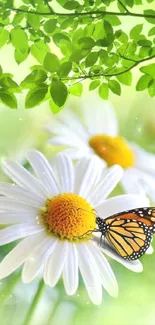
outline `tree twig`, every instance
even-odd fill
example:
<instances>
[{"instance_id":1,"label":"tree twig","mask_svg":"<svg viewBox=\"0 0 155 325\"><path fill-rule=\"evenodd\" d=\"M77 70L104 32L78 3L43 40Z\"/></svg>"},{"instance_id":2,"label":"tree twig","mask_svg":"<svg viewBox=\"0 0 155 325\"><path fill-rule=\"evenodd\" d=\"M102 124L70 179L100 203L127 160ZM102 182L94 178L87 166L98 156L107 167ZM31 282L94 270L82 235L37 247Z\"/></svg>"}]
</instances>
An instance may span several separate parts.
<instances>
[{"instance_id":1,"label":"tree twig","mask_svg":"<svg viewBox=\"0 0 155 325\"><path fill-rule=\"evenodd\" d=\"M125 6L120 0L117 0L118 2L122 7L125 11L129 13L129 11Z\"/></svg>"},{"instance_id":2,"label":"tree twig","mask_svg":"<svg viewBox=\"0 0 155 325\"><path fill-rule=\"evenodd\" d=\"M62 78L59 79L61 80L73 80L84 79L82 80L87 79L92 79L98 77L109 77L118 76L123 74L131 70L140 64L144 62L152 59L155 58L155 55L151 56L153 57L148 57L143 59L139 61L134 61L134 64L130 67L125 70L118 72L110 74L108 73L102 73L90 75L81 75L78 77ZM130 58L129 60L131 61ZM124 59L126 59L125 57Z\"/></svg>"},{"instance_id":3,"label":"tree twig","mask_svg":"<svg viewBox=\"0 0 155 325\"><path fill-rule=\"evenodd\" d=\"M96 18L92 15L101 15L101 19L102 18L105 16L114 16L112 15L121 16L137 17L142 18L150 18L155 19L155 15L151 14L146 14L134 13L129 11L125 12L119 12L103 11L99 10L87 12L81 12L67 13L53 12L55 11L49 12L41 12L29 10L21 9L22 8L17 8L11 7L13 8L7 8L9 9L16 12L30 13L35 15L48 16L58 16L74 17L85 16L89 16L93 19ZM51 9L52 11L52 8Z\"/></svg>"}]
</instances>

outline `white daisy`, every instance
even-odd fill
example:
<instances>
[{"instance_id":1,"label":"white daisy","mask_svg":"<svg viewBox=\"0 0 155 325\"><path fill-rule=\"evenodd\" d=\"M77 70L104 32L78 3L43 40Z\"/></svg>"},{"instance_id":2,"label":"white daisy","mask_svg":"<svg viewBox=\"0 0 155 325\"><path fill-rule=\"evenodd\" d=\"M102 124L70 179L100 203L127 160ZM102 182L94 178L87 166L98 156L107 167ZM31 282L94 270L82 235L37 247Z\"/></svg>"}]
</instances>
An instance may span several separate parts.
<instances>
[{"instance_id":1,"label":"white daisy","mask_svg":"<svg viewBox=\"0 0 155 325\"><path fill-rule=\"evenodd\" d=\"M122 189L127 193L138 194L147 194L155 203L155 155L147 152L135 143L130 143L125 139L119 136L118 123L115 112L112 106L108 101L104 101L98 96L89 94L89 98L81 98L79 101L79 107L77 111L72 107L65 108L63 111L52 117L46 128L54 136L48 141L53 145L60 145L69 148L65 150L73 159L78 159L89 154L97 155L109 166L118 164L124 168L124 175L121 180Z\"/></svg>"},{"instance_id":2,"label":"white daisy","mask_svg":"<svg viewBox=\"0 0 155 325\"><path fill-rule=\"evenodd\" d=\"M33 176L17 162L11 161L2 162L5 173L17 184L0 183L0 194L4 195L0 200L0 224L5 225L10 225L0 231L0 246L22 238L25 238L0 262L0 279L9 275L24 263L22 274L22 278L25 283L31 282L42 271L45 283L50 286L54 287L62 275L65 289L68 295L72 295L76 292L78 285L78 269L81 274L89 296L94 304L100 304L102 299L102 286L113 296L117 296L117 283L112 270L106 258L101 252L100 247L97 243L95 237L86 235L82 239L77 241L75 237L82 235L87 231L94 228L96 224L95 219L95 215L91 209L96 209L102 218L103 218L123 210L148 205L148 198L137 195L123 195L107 199L106 198L120 180L124 170L119 166L114 166L108 169L104 169L100 171L101 167L100 160L96 157L89 157L81 159L74 167L70 158L63 154L57 156L57 171L55 174L52 168L42 153L32 150L27 153L27 158L34 170L36 177ZM105 246L103 249L105 253L117 260L128 268L136 272L142 271L142 265L140 261L129 262L124 260L113 251Z\"/></svg>"}]
</instances>

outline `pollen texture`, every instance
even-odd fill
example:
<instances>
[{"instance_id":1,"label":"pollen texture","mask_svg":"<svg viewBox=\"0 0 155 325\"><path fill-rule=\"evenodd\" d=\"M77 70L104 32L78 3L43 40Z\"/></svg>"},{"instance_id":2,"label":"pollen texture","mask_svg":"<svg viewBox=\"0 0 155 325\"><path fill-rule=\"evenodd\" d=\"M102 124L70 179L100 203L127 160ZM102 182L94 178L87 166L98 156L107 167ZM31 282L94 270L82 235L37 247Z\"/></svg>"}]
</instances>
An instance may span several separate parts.
<instances>
[{"instance_id":1,"label":"pollen texture","mask_svg":"<svg viewBox=\"0 0 155 325\"><path fill-rule=\"evenodd\" d=\"M94 229L96 225L96 216L92 206L83 198L75 194L68 193L64 193L56 196L46 201L46 208L42 215L45 224L46 224L48 231L52 233L62 239L67 239L71 241L77 240L77 238L84 240L89 239L90 235L80 236L84 234L90 230Z\"/></svg>"}]
</instances>

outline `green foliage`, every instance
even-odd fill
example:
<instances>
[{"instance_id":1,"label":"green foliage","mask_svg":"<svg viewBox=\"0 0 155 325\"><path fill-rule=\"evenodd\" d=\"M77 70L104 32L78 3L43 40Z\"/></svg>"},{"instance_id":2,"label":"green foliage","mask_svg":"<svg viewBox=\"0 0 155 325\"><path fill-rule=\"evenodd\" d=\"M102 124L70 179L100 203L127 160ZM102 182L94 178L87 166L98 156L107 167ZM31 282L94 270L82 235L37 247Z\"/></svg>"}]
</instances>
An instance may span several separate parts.
<instances>
[{"instance_id":1,"label":"green foliage","mask_svg":"<svg viewBox=\"0 0 155 325\"><path fill-rule=\"evenodd\" d=\"M106 83L102 83L100 87L99 88L99 94L101 98L105 100L109 98L108 97L109 91L108 92L109 88L108 90L108 84Z\"/></svg>"},{"instance_id":2,"label":"green foliage","mask_svg":"<svg viewBox=\"0 0 155 325\"><path fill-rule=\"evenodd\" d=\"M31 67L31 71L24 79L19 87L9 74L2 74L0 81L0 100L9 107L16 108L17 104L15 93L27 89L27 94L25 102L26 108L30 108L35 106L46 100L49 100L51 109L54 114L58 112L64 105L68 95L81 96L85 80L89 80L89 90L91 91L97 88L101 98L108 99L109 89L116 95L121 95L121 84L128 86L132 85L132 70L140 65L140 70L142 74L137 82L136 89L140 91L147 89L150 96L154 96L155 91L154 79L155 81L155 63L148 61L155 58L155 27L150 24L155 25L155 11L152 6L153 0L146 0L150 4L149 8L140 13L138 6L142 4L142 0L127 0L117 1L117 8L113 13L111 4L115 0L85 0L87 1L56 0L59 6L54 6L54 2L50 1L32 0L25 0L21 1L19 6L15 1L9 0L0 1L0 47L5 46L10 43L14 48L14 59L19 65L31 55L32 55L37 62L36 66ZM129 33L125 33L124 28L123 21L126 20L130 21L132 17ZM61 8L56 13L54 8Z\"/></svg>"},{"instance_id":3,"label":"green foliage","mask_svg":"<svg viewBox=\"0 0 155 325\"><path fill-rule=\"evenodd\" d=\"M63 106L67 98L68 93L66 85L63 82L59 81L53 80L50 87L50 93L53 100L55 104L59 107Z\"/></svg>"},{"instance_id":4,"label":"green foliage","mask_svg":"<svg viewBox=\"0 0 155 325\"><path fill-rule=\"evenodd\" d=\"M33 89L28 92L26 97L25 106L27 108L31 108L37 105L44 99L48 89L46 85L44 84L41 85Z\"/></svg>"},{"instance_id":5,"label":"green foliage","mask_svg":"<svg viewBox=\"0 0 155 325\"><path fill-rule=\"evenodd\" d=\"M115 94L120 96L121 94L121 88L119 83L115 80L109 80L108 84L111 91Z\"/></svg>"},{"instance_id":6,"label":"green foliage","mask_svg":"<svg viewBox=\"0 0 155 325\"><path fill-rule=\"evenodd\" d=\"M81 83L78 83L69 87L69 92L73 95L79 97L80 97L82 93L83 87Z\"/></svg>"},{"instance_id":7,"label":"green foliage","mask_svg":"<svg viewBox=\"0 0 155 325\"><path fill-rule=\"evenodd\" d=\"M43 65L46 70L50 72L58 72L60 68L60 63L58 58L55 54L49 53L47 53L44 60Z\"/></svg>"}]
</instances>

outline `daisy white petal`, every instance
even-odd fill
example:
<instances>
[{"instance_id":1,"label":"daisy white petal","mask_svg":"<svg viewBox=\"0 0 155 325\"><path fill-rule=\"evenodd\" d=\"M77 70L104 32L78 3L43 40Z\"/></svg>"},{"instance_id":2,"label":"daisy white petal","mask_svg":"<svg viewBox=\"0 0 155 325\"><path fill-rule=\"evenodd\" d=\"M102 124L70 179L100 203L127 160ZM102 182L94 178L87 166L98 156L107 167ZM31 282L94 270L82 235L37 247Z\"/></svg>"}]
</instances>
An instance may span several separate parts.
<instances>
[{"instance_id":1,"label":"daisy white petal","mask_svg":"<svg viewBox=\"0 0 155 325\"><path fill-rule=\"evenodd\" d=\"M140 261L139 260L129 261L128 261L124 259L120 256L117 253L111 246L112 245L109 245L105 240L104 247L105 248L101 247L100 246L101 251L110 257L117 261L130 270L134 272L136 272L138 273L143 271L143 267Z\"/></svg>"},{"instance_id":2,"label":"daisy white petal","mask_svg":"<svg viewBox=\"0 0 155 325\"><path fill-rule=\"evenodd\" d=\"M78 254L79 266L80 271L87 290L89 296L92 302L97 305L101 304L102 298L102 287L101 287L99 271L87 245L83 243L77 245Z\"/></svg>"},{"instance_id":3,"label":"daisy white petal","mask_svg":"<svg viewBox=\"0 0 155 325\"><path fill-rule=\"evenodd\" d=\"M41 233L34 235L26 238L21 242L7 255L5 257L0 264L0 279L1 279L8 276L9 275L19 267L26 259L32 249L32 247L34 247L39 244L41 239L42 239L43 234Z\"/></svg>"},{"instance_id":4,"label":"daisy white petal","mask_svg":"<svg viewBox=\"0 0 155 325\"><path fill-rule=\"evenodd\" d=\"M29 190L34 193L37 193L38 196L42 198L45 198L42 186L40 182L34 177L23 167L17 162L16 162L9 160L4 162L3 163L3 168L6 174L16 183L20 186L25 188Z\"/></svg>"},{"instance_id":5,"label":"daisy white petal","mask_svg":"<svg viewBox=\"0 0 155 325\"><path fill-rule=\"evenodd\" d=\"M45 265L44 276L45 281L49 286L54 287L58 281L61 275L64 265L67 255L68 243L67 241L61 242L62 241L58 242L52 253L49 257Z\"/></svg>"},{"instance_id":6,"label":"daisy white petal","mask_svg":"<svg viewBox=\"0 0 155 325\"><path fill-rule=\"evenodd\" d=\"M90 201L94 203L92 204L95 206L104 200L112 191L118 183L122 177L123 175L123 170L120 166L116 165L106 170L105 174L104 172L104 177L100 181L92 192L92 197L91 195Z\"/></svg>"},{"instance_id":7,"label":"daisy white petal","mask_svg":"<svg viewBox=\"0 0 155 325\"><path fill-rule=\"evenodd\" d=\"M100 275L103 286L111 296L116 297L117 297L118 293L118 287L116 279L114 274L107 260L102 253L101 254L100 248L93 244L91 248L94 258L99 266Z\"/></svg>"},{"instance_id":8,"label":"daisy white petal","mask_svg":"<svg viewBox=\"0 0 155 325\"><path fill-rule=\"evenodd\" d=\"M111 216L117 213L140 207L144 207L149 206L149 201L146 196L134 195L130 194L128 195L122 195L107 199L103 203L96 206L97 212L101 218L105 218L109 216Z\"/></svg>"},{"instance_id":9,"label":"daisy white petal","mask_svg":"<svg viewBox=\"0 0 155 325\"><path fill-rule=\"evenodd\" d=\"M75 136L75 131L76 129L76 133L81 139L85 138L84 139L88 136L88 132L83 125L82 125L80 116L79 116L75 110L73 112L73 107L68 105L68 107L65 107L63 111L59 112L61 113L57 115L57 121L61 122L62 123L67 127L69 132L72 132Z\"/></svg>"},{"instance_id":10,"label":"daisy white petal","mask_svg":"<svg viewBox=\"0 0 155 325\"><path fill-rule=\"evenodd\" d=\"M56 245L57 241L57 240L50 238L52 237L47 237L46 231L44 235L44 236L40 242L32 251L28 257L24 265L22 273L22 279L24 283L28 283L32 281L38 274L41 268L43 267L46 260L49 255L53 250Z\"/></svg>"},{"instance_id":11,"label":"daisy white petal","mask_svg":"<svg viewBox=\"0 0 155 325\"><path fill-rule=\"evenodd\" d=\"M27 223L36 224L36 211L31 212L29 211L12 211L12 209L10 213L10 211L5 212L3 211L1 212L0 210L0 224L3 225L18 223Z\"/></svg>"},{"instance_id":12,"label":"daisy white petal","mask_svg":"<svg viewBox=\"0 0 155 325\"><path fill-rule=\"evenodd\" d=\"M145 195L145 191L143 186L142 185L139 180L140 180L141 177L138 170L135 168L127 168L124 172L124 174L121 180L121 184L126 193L135 194Z\"/></svg>"},{"instance_id":13,"label":"daisy white petal","mask_svg":"<svg viewBox=\"0 0 155 325\"><path fill-rule=\"evenodd\" d=\"M152 172L155 176L155 155L148 152L147 152L139 146L136 144L134 143L130 144L130 145L134 153L135 161L135 167L139 168L141 170L148 171L149 173Z\"/></svg>"},{"instance_id":14,"label":"daisy white petal","mask_svg":"<svg viewBox=\"0 0 155 325\"><path fill-rule=\"evenodd\" d=\"M25 189L20 187L20 186L13 184L4 183L0 183L0 194L2 194L16 201L27 204L33 207L38 207L42 206L45 200L36 195L34 197L33 192L29 192Z\"/></svg>"},{"instance_id":15,"label":"daisy white petal","mask_svg":"<svg viewBox=\"0 0 155 325\"><path fill-rule=\"evenodd\" d=\"M44 156L38 151L34 150L30 150L27 154L28 159L32 166L36 174L38 175L44 186L46 191L47 191L48 195L56 195L61 192L58 184L55 178L52 167L50 165Z\"/></svg>"},{"instance_id":16,"label":"daisy white petal","mask_svg":"<svg viewBox=\"0 0 155 325\"><path fill-rule=\"evenodd\" d=\"M62 192L67 192L65 193L73 192L74 180L74 170L72 161L67 156L63 154L59 154L57 157L57 164L59 173L61 189Z\"/></svg>"},{"instance_id":17,"label":"daisy white petal","mask_svg":"<svg viewBox=\"0 0 155 325\"><path fill-rule=\"evenodd\" d=\"M90 190L94 184L97 178L98 172L98 164L96 164L98 160L97 157L94 156L90 157L84 158L79 161L76 165L75 170L75 183L74 192L80 194L78 195L85 197L86 199Z\"/></svg>"},{"instance_id":18,"label":"daisy white petal","mask_svg":"<svg viewBox=\"0 0 155 325\"><path fill-rule=\"evenodd\" d=\"M93 152L91 148L87 147L88 148L83 147L79 147L81 148L75 149L76 148L68 149L63 150L63 153L68 154L66 155L73 159L80 159L88 155L88 156L92 154L93 156Z\"/></svg>"},{"instance_id":19,"label":"daisy white petal","mask_svg":"<svg viewBox=\"0 0 155 325\"><path fill-rule=\"evenodd\" d=\"M154 249L151 244L150 246L146 251L146 252L144 253L149 254L151 255L154 251Z\"/></svg>"},{"instance_id":20,"label":"daisy white petal","mask_svg":"<svg viewBox=\"0 0 155 325\"><path fill-rule=\"evenodd\" d=\"M90 134L107 134L112 136L116 136L118 132L118 125L117 120L114 109L113 108L110 102L106 101L103 102L101 98L98 96L94 96L94 94L89 94L89 96L87 100L84 99L86 98L81 98L80 104L80 108L83 114L84 120L87 126L88 130Z\"/></svg>"},{"instance_id":21,"label":"daisy white petal","mask_svg":"<svg viewBox=\"0 0 155 325\"><path fill-rule=\"evenodd\" d=\"M147 194L154 203L155 201L155 178L154 176L152 177L149 175L143 172L142 171L140 179L138 180L146 195Z\"/></svg>"},{"instance_id":22,"label":"daisy white petal","mask_svg":"<svg viewBox=\"0 0 155 325\"><path fill-rule=\"evenodd\" d=\"M66 259L64 266L63 275L63 280L65 289L68 295L71 295L75 294L76 291L78 286L78 257L77 252L76 245L71 243L68 243L68 251Z\"/></svg>"},{"instance_id":23,"label":"daisy white petal","mask_svg":"<svg viewBox=\"0 0 155 325\"><path fill-rule=\"evenodd\" d=\"M80 137L82 138L88 136L88 134L84 128L82 127L80 122L78 123L78 127L74 127L74 130L72 130L72 124L69 119L70 126L68 129L68 126L63 123L60 122L57 116L57 120L56 118L51 119L53 120L49 122L45 125L45 129L49 132L59 136L61 133L61 136L66 136L71 137L72 135L75 136L75 130L77 130ZM73 123L76 123L75 118L72 119ZM60 118L60 113L59 116ZM79 130L80 128L80 132Z\"/></svg>"},{"instance_id":24,"label":"daisy white petal","mask_svg":"<svg viewBox=\"0 0 155 325\"><path fill-rule=\"evenodd\" d=\"M33 225L25 223L21 224L20 224L9 226L5 228L0 230L0 245L3 245L12 242L16 240L30 235L35 234L44 230L44 227L43 227L39 225Z\"/></svg>"},{"instance_id":25,"label":"daisy white petal","mask_svg":"<svg viewBox=\"0 0 155 325\"><path fill-rule=\"evenodd\" d=\"M81 138L75 136L75 133L74 135L70 134L71 135L61 136L62 135L53 137L47 141L53 145L68 146L74 147L78 147L77 148L82 146L84 148L85 146Z\"/></svg>"},{"instance_id":26,"label":"daisy white petal","mask_svg":"<svg viewBox=\"0 0 155 325\"><path fill-rule=\"evenodd\" d=\"M22 214L22 211L28 211L33 213L35 210L35 212L39 210L35 208L30 206L23 203L21 203L12 199L13 198L3 197L1 195L0 200L0 211L21 211Z\"/></svg>"}]
</instances>

